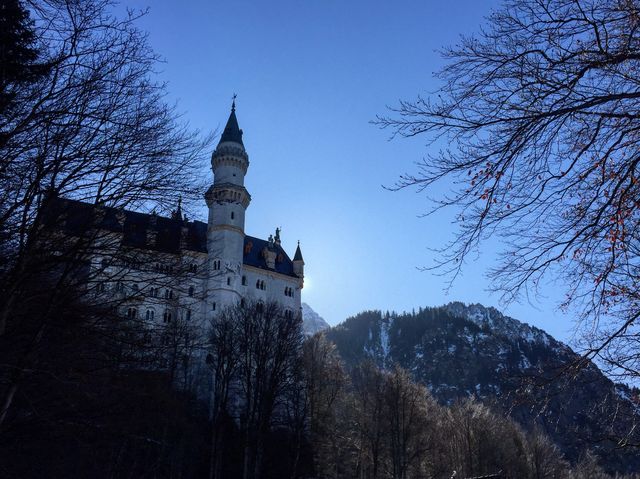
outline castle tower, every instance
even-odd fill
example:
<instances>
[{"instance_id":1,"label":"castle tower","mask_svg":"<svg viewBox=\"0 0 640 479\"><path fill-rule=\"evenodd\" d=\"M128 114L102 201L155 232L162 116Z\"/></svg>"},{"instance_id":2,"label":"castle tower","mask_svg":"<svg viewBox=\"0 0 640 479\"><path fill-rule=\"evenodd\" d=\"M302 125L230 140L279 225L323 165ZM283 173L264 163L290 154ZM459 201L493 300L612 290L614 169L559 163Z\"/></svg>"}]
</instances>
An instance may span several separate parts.
<instances>
[{"instance_id":1,"label":"castle tower","mask_svg":"<svg viewBox=\"0 0 640 479\"><path fill-rule=\"evenodd\" d=\"M207 237L208 265L208 283L207 287L210 311L237 304L240 300L239 286L243 261L243 253L245 212L252 198L244 186L244 178L249 165L249 159L242 140L242 131L239 127L235 112L235 100L234 98L230 115L217 147L212 156L212 168L214 176L214 183L204 195L209 211Z\"/></svg>"}]
</instances>

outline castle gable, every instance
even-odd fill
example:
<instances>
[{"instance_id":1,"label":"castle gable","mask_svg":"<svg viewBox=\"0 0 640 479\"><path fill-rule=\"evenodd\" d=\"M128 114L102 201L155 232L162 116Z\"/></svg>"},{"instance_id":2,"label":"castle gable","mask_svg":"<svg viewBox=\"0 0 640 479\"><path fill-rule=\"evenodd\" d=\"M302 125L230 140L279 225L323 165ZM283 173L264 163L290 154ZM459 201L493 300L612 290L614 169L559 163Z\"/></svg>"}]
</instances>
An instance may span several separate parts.
<instances>
[{"instance_id":1,"label":"castle gable","mask_svg":"<svg viewBox=\"0 0 640 479\"><path fill-rule=\"evenodd\" d=\"M285 251L281 247L266 240L246 235L244 241L243 260L243 264L270 271L274 271L286 275L296 277L293 271L293 263ZM276 253L275 268L268 268L264 252L269 248Z\"/></svg>"}]
</instances>

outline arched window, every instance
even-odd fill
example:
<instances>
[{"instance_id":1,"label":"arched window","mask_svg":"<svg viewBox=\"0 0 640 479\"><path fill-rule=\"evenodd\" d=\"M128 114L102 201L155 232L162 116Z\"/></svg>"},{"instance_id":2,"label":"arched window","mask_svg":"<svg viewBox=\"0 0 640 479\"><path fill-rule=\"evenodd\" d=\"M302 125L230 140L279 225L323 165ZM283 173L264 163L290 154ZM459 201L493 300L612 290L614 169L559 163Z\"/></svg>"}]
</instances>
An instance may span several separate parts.
<instances>
[{"instance_id":1,"label":"arched window","mask_svg":"<svg viewBox=\"0 0 640 479\"><path fill-rule=\"evenodd\" d=\"M216 270L220 270L220 266L221 264L220 260L214 260L213 265L213 269Z\"/></svg>"},{"instance_id":2,"label":"arched window","mask_svg":"<svg viewBox=\"0 0 640 479\"><path fill-rule=\"evenodd\" d=\"M231 215L231 219L234 220L235 218L234 212L232 210Z\"/></svg>"},{"instance_id":3,"label":"arched window","mask_svg":"<svg viewBox=\"0 0 640 479\"><path fill-rule=\"evenodd\" d=\"M245 286L247 285L247 280L246 276L243 275L242 278L242 285Z\"/></svg>"},{"instance_id":4,"label":"arched window","mask_svg":"<svg viewBox=\"0 0 640 479\"><path fill-rule=\"evenodd\" d=\"M163 322L167 323L171 322L172 316L171 312L169 310L165 310L163 314Z\"/></svg>"},{"instance_id":5,"label":"arched window","mask_svg":"<svg viewBox=\"0 0 640 479\"><path fill-rule=\"evenodd\" d=\"M148 321L152 321L154 318L154 311L150 309L147 309L146 314L146 320Z\"/></svg>"},{"instance_id":6,"label":"arched window","mask_svg":"<svg viewBox=\"0 0 640 479\"><path fill-rule=\"evenodd\" d=\"M137 316L137 309L135 308L128 308L127 313L127 318L131 319L135 319Z\"/></svg>"},{"instance_id":7,"label":"arched window","mask_svg":"<svg viewBox=\"0 0 640 479\"><path fill-rule=\"evenodd\" d=\"M192 297L194 293L194 287L192 286L190 287L189 288L188 293L189 297Z\"/></svg>"},{"instance_id":8,"label":"arched window","mask_svg":"<svg viewBox=\"0 0 640 479\"><path fill-rule=\"evenodd\" d=\"M231 278L229 277L227 277L227 285L230 286L231 282Z\"/></svg>"},{"instance_id":9,"label":"arched window","mask_svg":"<svg viewBox=\"0 0 640 479\"><path fill-rule=\"evenodd\" d=\"M257 280L256 283L256 288L259 289L260 289L260 280Z\"/></svg>"}]
</instances>

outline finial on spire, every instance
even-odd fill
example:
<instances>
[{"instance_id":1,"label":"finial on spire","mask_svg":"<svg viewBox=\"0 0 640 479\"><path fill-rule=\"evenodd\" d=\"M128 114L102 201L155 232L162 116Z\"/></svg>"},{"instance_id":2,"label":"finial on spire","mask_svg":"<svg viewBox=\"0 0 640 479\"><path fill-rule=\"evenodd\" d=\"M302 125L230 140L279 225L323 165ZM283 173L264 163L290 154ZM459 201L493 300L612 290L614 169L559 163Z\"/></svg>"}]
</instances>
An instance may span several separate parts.
<instances>
[{"instance_id":1,"label":"finial on spire","mask_svg":"<svg viewBox=\"0 0 640 479\"><path fill-rule=\"evenodd\" d=\"M235 112L235 101L237 97L237 95L235 92L232 97L232 112Z\"/></svg>"}]
</instances>

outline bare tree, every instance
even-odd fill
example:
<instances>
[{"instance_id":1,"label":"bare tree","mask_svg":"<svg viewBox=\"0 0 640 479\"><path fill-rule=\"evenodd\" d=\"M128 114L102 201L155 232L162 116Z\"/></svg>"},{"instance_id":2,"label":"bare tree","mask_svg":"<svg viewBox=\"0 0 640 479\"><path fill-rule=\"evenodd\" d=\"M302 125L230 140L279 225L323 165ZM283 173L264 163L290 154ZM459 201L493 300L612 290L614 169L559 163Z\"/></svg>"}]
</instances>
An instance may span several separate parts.
<instances>
[{"instance_id":1,"label":"bare tree","mask_svg":"<svg viewBox=\"0 0 640 479\"><path fill-rule=\"evenodd\" d=\"M291 398L290 390L295 389L297 366L303 342L300 315L289 315L277 302L246 302L226 309L219 314L212 323L211 350L208 361L213 369L214 381L213 406L213 432L210 477L220 477L221 469L220 446L223 441L220 421L226 416L233 418L237 423L241 437L242 461L242 474L244 478L259 478L264 476L263 466L267 438L275 424L286 422L287 401Z\"/></svg>"},{"instance_id":2,"label":"bare tree","mask_svg":"<svg viewBox=\"0 0 640 479\"><path fill-rule=\"evenodd\" d=\"M164 86L154 80L157 57L148 45L145 35L135 27L138 15L130 13L123 19L110 15L111 1L34 0L26 3L33 21L34 50L40 53L39 63L48 66L27 82L14 82L10 84L11 107L2 110L0 121L0 336L19 330L23 322L30 324L32 337L23 343L22 353L3 373L1 383L0 426L4 420L21 383L37 358L38 350L49 329L53 313L61 302L84 295L95 286L96 299L103 300L104 281L112 281L112 285L126 279L127 271L143 269L140 251L122 246L122 233L103 227L107 216L125 208L139 209L162 208L178 202L178 197L193 198L202 189L194 181L207 143L181 121L174 108L166 104ZM111 296L113 306L129 300L136 302L145 291L132 291ZM80 204L94 205L77 215ZM37 314L30 308L26 304L38 304ZM62 201L63 197L83 202Z\"/></svg>"},{"instance_id":3,"label":"bare tree","mask_svg":"<svg viewBox=\"0 0 640 479\"><path fill-rule=\"evenodd\" d=\"M36 42L49 68L48 74L32 82L17 85L12 91L14 107L0 117L0 130L3 140L0 150L0 230L3 239L0 275L3 291L0 307L0 335L11 312L22 284L40 270L44 234L51 242L50 231L43 227L46 214L50 223L61 222L62 218L51 218L52 210L48 203L56 197L63 196L98 205L121 208L147 208L151 206L175 204L180 194L193 198L200 189L194 180L206 144L180 120L174 109L166 104L164 86L154 81L154 67L158 59L149 46L143 33L135 27L137 16L131 13L123 20L110 16L110 0L91 0L86 2L43 0L30 2ZM67 250L83 248L91 242L80 243L66 245Z\"/></svg>"},{"instance_id":4,"label":"bare tree","mask_svg":"<svg viewBox=\"0 0 640 479\"><path fill-rule=\"evenodd\" d=\"M388 444L391 467L391 476L395 479L405 479L428 474L430 461L429 452L434 447L435 439L435 413L438 407L425 388L414 383L406 371L397 366L387 378L387 384L385 389L386 409L386 415L388 423Z\"/></svg>"},{"instance_id":5,"label":"bare tree","mask_svg":"<svg viewBox=\"0 0 640 479\"><path fill-rule=\"evenodd\" d=\"M212 432L209 479L217 479L222 477L222 456L223 424L224 416L230 414L229 406L233 384L236 377L239 359L237 345L238 338L236 333L237 317L242 312L237 308L224 310L214 321L211 328L210 352L207 358L207 363L212 367L212 389L213 387L211 410Z\"/></svg>"},{"instance_id":6,"label":"bare tree","mask_svg":"<svg viewBox=\"0 0 640 479\"><path fill-rule=\"evenodd\" d=\"M446 206L456 208L458 232L443 250L437 265L455 277L470 253L489 237L498 238L504 246L500 263L488 273L493 286L507 301L536 292L542 279L559 278L567 290L563 307L575 307L589 324L583 331L592 331L586 344L586 356L602 358L625 377L638 376L637 321L640 311L640 211L638 178L640 117L636 112L640 99L640 81L635 73L640 62L639 6L636 0L506 0L501 8L490 15L479 34L462 38L458 45L444 50L445 65L437 75L443 84L435 95L401 103L389 117L379 117L377 123L402 136L425 136L434 142L446 142L449 146L438 154L429 154L416 173L403 176L396 187L416 187L429 193L439 181L453 187L450 195L435 197L433 211Z\"/></svg>"},{"instance_id":7,"label":"bare tree","mask_svg":"<svg viewBox=\"0 0 640 479\"><path fill-rule=\"evenodd\" d=\"M336 457L340 449L345 449L343 441L345 436L344 431L348 428L340 420L340 414L345 408L348 380L344 367L334 344L328 341L322 332L306 339L303 345L297 371L298 375L293 390L296 397L301 396L297 401L290 401L292 406L298 406L290 421L299 437L296 442L296 459L299 459L302 440L306 437L311 444L313 455L313 467L316 477L336 477L338 468L347 466Z\"/></svg>"}]
</instances>

